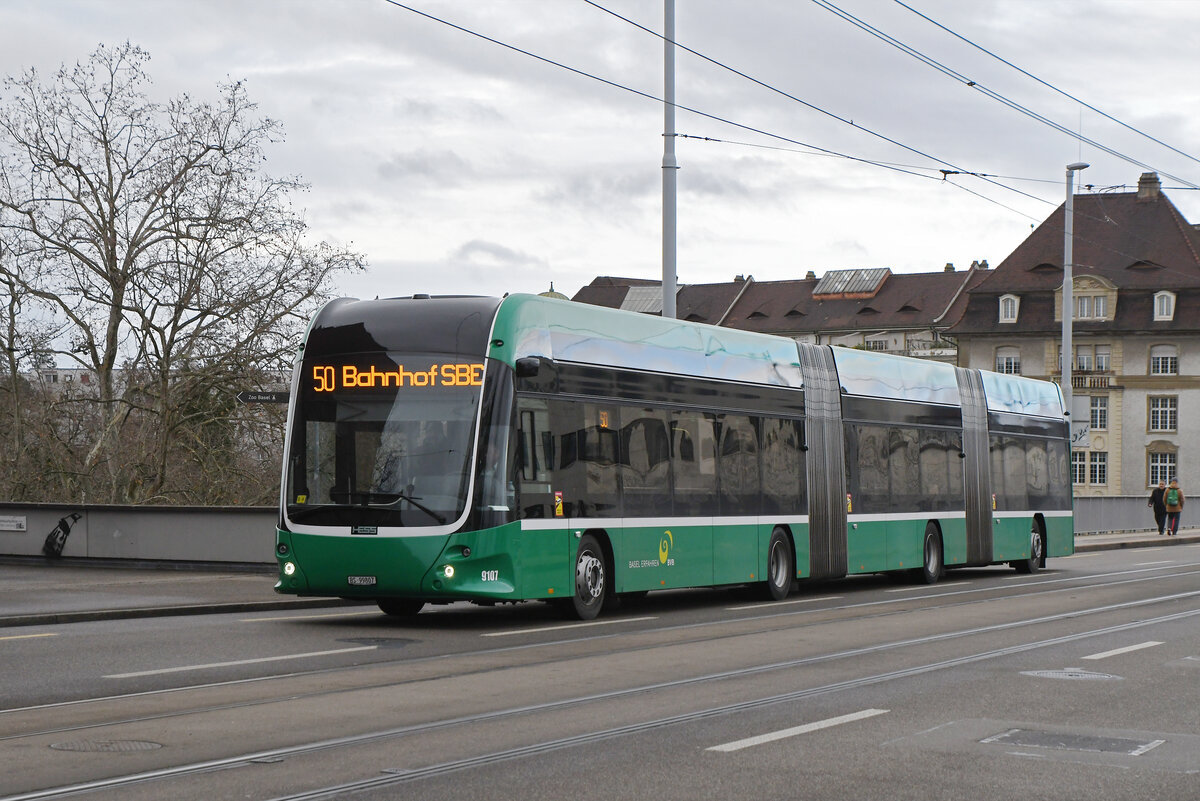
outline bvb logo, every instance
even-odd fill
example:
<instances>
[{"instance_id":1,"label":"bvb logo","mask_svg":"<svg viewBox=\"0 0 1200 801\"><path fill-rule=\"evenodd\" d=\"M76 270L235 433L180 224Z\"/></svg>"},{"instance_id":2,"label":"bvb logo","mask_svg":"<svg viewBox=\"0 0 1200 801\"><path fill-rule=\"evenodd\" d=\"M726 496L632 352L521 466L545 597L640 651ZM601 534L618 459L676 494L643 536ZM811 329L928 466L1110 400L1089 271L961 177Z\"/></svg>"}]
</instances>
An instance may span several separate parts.
<instances>
[{"instance_id":1,"label":"bvb logo","mask_svg":"<svg viewBox=\"0 0 1200 801\"><path fill-rule=\"evenodd\" d=\"M671 547L673 546L673 537L670 531L667 530L664 537L660 540L659 549L659 558L660 564L666 564L668 560Z\"/></svg>"}]
</instances>

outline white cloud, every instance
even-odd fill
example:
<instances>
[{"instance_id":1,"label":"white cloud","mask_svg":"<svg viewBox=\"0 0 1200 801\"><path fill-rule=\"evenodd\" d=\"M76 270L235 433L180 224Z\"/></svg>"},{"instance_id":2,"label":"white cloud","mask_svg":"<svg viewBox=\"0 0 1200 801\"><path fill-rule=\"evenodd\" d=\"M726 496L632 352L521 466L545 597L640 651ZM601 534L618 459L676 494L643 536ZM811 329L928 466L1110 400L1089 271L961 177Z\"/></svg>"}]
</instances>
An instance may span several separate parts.
<instances>
[{"instance_id":1,"label":"white cloud","mask_svg":"<svg viewBox=\"0 0 1200 801\"><path fill-rule=\"evenodd\" d=\"M45 74L86 57L97 43L130 40L149 50L156 94L212 97L218 81L243 78L264 114L283 120L288 140L269 152L268 171L305 176L313 188L301 197L314 236L352 243L368 255L373 271L342 288L359 295L461 292L543 291L550 281L569 294L597 274L660 275L662 106L381 2L244 3L239 0L129 0L101 5L83 0L10 0L0 6L0 73L10 76L35 65ZM1161 171L1166 192L1192 222L1200 222L1200 195L1166 174L1200 184L1200 164L1134 134L1009 68L896 4L845 0L838 5L978 82L974 88L952 80L813 4L755 0L690 0L677 6L677 39L683 44L855 124L851 126L685 52L677 55L678 102L764 132L758 133L680 110L676 130L725 142L679 139L679 280L690 284L750 272L761 280L853 266L929 271L984 258L997 265L1061 201L1064 164L1081 159L1093 163L1081 178L1094 186L1133 185L1144 169L1077 142L983 96L985 86ZM1047 81L1187 152L1200 140L1198 100L1200 5L1186 0L1108 0L1086 4L1056 0L925 1L913 7ZM415 0L415 6L483 34L652 95L662 92L662 41L582 2ZM1001 186L963 175L946 182L825 156L745 146L799 148L766 133L911 170L946 165L997 176ZM606 0L614 10L656 31L663 25L660 0Z\"/></svg>"}]
</instances>

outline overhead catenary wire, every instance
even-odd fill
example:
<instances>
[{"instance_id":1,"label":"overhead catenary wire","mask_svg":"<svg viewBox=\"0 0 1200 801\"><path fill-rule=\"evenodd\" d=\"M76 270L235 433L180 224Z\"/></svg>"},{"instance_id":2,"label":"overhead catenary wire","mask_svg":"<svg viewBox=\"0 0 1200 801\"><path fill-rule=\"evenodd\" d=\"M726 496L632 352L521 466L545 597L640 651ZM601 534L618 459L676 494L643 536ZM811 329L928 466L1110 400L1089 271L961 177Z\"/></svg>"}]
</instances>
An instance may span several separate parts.
<instances>
[{"instance_id":1,"label":"overhead catenary wire","mask_svg":"<svg viewBox=\"0 0 1200 801\"><path fill-rule=\"evenodd\" d=\"M661 104L665 102L663 98L652 93L643 91L566 64L478 32L403 3L398 0L383 0L387 3L477 38L589 79ZM674 108L711 120L780 141L838 156L921 178L929 177L883 162L859 157L855 157L742 123L686 105L675 103ZM945 163L931 156L925 156L941 163ZM1029 194L1030 199L1042 200Z\"/></svg>"},{"instance_id":2,"label":"overhead catenary wire","mask_svg":"<svg viewBox=\"0 0 1200 801\"><path fill-rule=\"evenodd\" d=\"M1024 69L935 20L901 0L894 0L894 2L940 29L1055 92L1123 127L1192 161L1200 163L1200 159L1165 142L1107 113ZM1200 187L1189 186L1188 189L1196 189Z\"/></svg>"},{"instance_id":3,"label":"overhead catenary wire","mask_svg":"<svg viewBox=\"0 0 1200 801\"><path fill-rule=\"evenodd\" d=\"M1011 207L977 192L971 192L960 184L945 180L945 171L939 170L942 176L923 175L912 170L886 162L852 156L741 123L691 107L676 103L675 108L718 122L780 141L816 150L829 155L836 156L919 178L943 182L1010 211L1016 211ZM663 98L557 61L483 34L395 0L385 0L385 2L456 30L578 75L659 103L665 102ZM987 174L970 171L896 142L899 146L937 162L954 168L955 173L981 177ZM983 177L985 181L1038 202L1053 206L1050 201ZM843 120L849 124L862 130L868 130L854 124L852 120ZM1015 212L1029 219L1037 219L1021 212ZM661 39L661 34L642 28Z\"/></svg>"},{"instance_id":4,"label":"overhead catenary wire","mask_svg":"<svg viewBox=\"0 0 1200 801\"><path fill-rule=\"evenodd\" d=\"M731 73L837 121L894 145L914 154L962 172L980 175L961 166L937 157L859 124L852 119L837 114L800 98L782 89L767 83L731 66L676 41L672 43L678 48ZM666 38L661 34L592 0L582 1L661 40ZM988 178L981 179L1007 190L1041 202L1048 202L1042 199Z\"/></svg>"},{"instance_id":5,"label":"overhead catenary wire","mask_svg":"<svg viewBox=\"0 0 1200 801\"><path fill-rule=\"evenodd\" d=\"M1018 112L1055 130L1117 158L1145 169L1154 171L1194 188L1200 188L1200 186L1151 165L1073 130L989 88L890 35L839 7L828 0L810 0L815 4L867 33L949 77Z\"/></svg>"},{"instance_id":6,"label":"overhead catenary wire","mask_svg":"<svg viewBox=\"0 0 1200 801\"><path fill-rule=\"evenodd\" d=\"M945 183L995 205L1035 221L1037 219L948 179L952 175L968 175L1044 204L1051 205L1055 203L998 182L989 174L968 170L903 144L798 98L676 42L676 46L701 58L804 105L923 157L952 168L951 170L937 169L938 176L920 174L917 170L932 171L927 167L919 167L852 156L778 134L678 103L674 107L704 118L790 144L816 151L820 154L847 159L919 178ZM660 104L664 102L663 98L540 55L449 21L396 0L384 0L389 4L464 33L550 65ZM663 36L590 0L583 1L662 40ZM768 147L708 137L684 136L686 137L746 146ZM1008 180L1043 180L1003 176L994 176Z\"/></svg>"}]
</instances>

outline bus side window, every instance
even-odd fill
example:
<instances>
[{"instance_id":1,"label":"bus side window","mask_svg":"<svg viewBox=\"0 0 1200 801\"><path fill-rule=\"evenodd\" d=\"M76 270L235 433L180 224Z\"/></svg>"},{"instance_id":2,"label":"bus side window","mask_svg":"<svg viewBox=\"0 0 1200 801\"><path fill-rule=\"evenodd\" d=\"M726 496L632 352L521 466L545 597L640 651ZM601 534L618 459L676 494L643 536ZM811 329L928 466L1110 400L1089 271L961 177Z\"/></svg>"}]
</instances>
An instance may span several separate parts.
<instances>
[{"instance_id":1,"label":"bus side window","mask_svg":"<svg viewBox=\"0 0 1200 801\"><path fill-rule=\"evenodd\" d=\"M764 418L761 431L762 441L761 447L764 513L795 514L804 512L805 506L802 487L805 480L803 455L800 449L803 442L799 421L787 419Z\"/></svg>"},{"instance_id":2,"label":"bus side window","mask_svg":"<svg viewBox=\"0 0 1200 801\"><path fill-rule=\"evenodd\" d=\"M922 481L923 477L920 473L920 461L919 430L910 428L891 427L888 431L888 457L890 477L890 492L885 484L884 491L886 500L881 511L894 512L910 509L924 509L928 499L922 498Z\"/></svg>"},{"instance_id":3,"label":"bus side window","mask_svg":"<svg viewBox=\"0 0 1200 801\"><path fill-rule=\"evenodd\" d=\"M674 490L674 514L713 515L718 513L718 506L715 461L715 439L712 416L696 412L677 411L671 413L672 451L672 463Z\"/></svg>"},{"instance_id":4,"label":"bus side window","mask_svg":"<svg viewBox=\"0 0 1200 801\"><path fill-rule=\"evenodd\" d=\"M759 419L735 415L722 415L719 422L720 444L718 451L720 515L754 515L760 513L761 503L758 437Z\"/></svg>"},{"instance_id":5,"label":"bus side window","mask_svg":"<svg viewBox=\"0 0 1200 801\"><path fill-rule=\"evenodd\" d=\"M670 470L671 444L667 430L666 412L634 407L623 407L621 411L621 450L619 458L624 512L626 516L656 516L673 514Z\"/></svg>"},{"instance_id":6,"label":"bus side window","mask_svg":"<svg viewBox=\"0 0 1200 801\"><path fill-rule=\"evenodd\" d=\"M520 516L524 518L544 518L554 516L554 509L551 479L554 462L554 437L550 429L550 414L546 402L521 398L518 402L518 424L516 464L521 508Z\"/></svg>"}]
</instances>

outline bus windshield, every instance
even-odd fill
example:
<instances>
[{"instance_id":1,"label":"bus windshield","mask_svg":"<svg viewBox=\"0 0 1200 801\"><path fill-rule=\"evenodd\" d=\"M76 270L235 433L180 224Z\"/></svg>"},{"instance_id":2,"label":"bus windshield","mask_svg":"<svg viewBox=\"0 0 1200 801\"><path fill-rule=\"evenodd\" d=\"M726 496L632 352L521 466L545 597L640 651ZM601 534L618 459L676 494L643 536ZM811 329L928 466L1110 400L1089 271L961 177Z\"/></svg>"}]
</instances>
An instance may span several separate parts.
<instances>
[{"instance_id":1,"label":"bus windshield","mask_svg":"<svg viewBox=\"0 0 1200 801\"><path fill-rule=\"evenodd\" d=\"M473 433L482 391L483 364L461 362L451 355L375 354L326 355L302 365L291 435L286 502L288 519L298 524L347 525L365 534L380 526L405 527L443 525L457 520L465 510L469 486Z\"/></svg>"}]
</instances>

